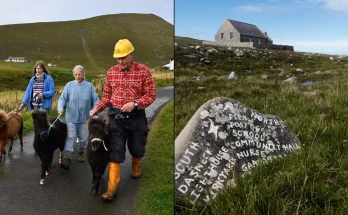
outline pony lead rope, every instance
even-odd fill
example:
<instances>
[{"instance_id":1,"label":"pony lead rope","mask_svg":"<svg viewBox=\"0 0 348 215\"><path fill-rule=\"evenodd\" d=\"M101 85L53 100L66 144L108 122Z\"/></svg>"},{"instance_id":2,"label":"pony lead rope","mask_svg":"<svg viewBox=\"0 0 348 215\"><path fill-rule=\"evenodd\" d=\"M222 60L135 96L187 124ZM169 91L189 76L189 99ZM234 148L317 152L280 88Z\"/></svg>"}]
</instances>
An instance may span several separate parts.
<instances>
[{"instance_id":1,"label":"pony lead rope","mask_svg":"<svg viewBox=\"0 0 348 215\"><path fill-rule=\"evenodd\" d=\"M48 134L49 134L51 129L54 125L57 120L59 119L62 114L59 114L55 121L51 124L50 125L50 126L48 130Z\"/></svg>"}]
</instances>

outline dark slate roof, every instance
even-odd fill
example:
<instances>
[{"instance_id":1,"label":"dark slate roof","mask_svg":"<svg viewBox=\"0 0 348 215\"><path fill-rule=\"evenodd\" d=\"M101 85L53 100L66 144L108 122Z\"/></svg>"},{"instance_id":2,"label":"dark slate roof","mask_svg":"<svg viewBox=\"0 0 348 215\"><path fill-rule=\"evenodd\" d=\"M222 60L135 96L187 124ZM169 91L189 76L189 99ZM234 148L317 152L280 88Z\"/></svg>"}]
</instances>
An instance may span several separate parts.
<instances>
[{"instance_id":1,"label":"dark slate roof","mask_svg":"<svg viewBox=\"0 0 348 215\"><path fill-rule=\"evenodd\" d=\"M256 37L263 38L267 38L260 30L258 27L252 24L245 23L232 20L228 20L237 30L241 35L251 36Z\"/></svg>"}]
</instances>

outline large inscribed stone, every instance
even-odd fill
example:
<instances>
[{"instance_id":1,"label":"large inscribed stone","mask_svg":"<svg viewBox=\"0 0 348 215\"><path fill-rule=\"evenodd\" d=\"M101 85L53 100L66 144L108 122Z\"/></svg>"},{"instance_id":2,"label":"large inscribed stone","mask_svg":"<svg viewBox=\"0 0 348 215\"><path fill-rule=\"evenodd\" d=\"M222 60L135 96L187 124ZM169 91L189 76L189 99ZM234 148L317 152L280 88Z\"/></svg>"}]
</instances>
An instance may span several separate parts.
<instances>
[{"instance_id":1,"label":"large inscribed stone","mask_svg":"<svg viewBox=\"0 0 348 215\"><path fill-rule=\"evenodd\" d=\"M177 201L183 200L192 204L198 202L208 204L219 192L223 187L229 184L234 184L234 177L243 175L262 162L267 163L273 159L282 157L300 148L300 144L298 138L291 130L279 117L262 114L250 108L235 100L227 98L214 98L201 106L194 115L183 130L175 140L175 195Z\"/></svg>"}]
</instances>

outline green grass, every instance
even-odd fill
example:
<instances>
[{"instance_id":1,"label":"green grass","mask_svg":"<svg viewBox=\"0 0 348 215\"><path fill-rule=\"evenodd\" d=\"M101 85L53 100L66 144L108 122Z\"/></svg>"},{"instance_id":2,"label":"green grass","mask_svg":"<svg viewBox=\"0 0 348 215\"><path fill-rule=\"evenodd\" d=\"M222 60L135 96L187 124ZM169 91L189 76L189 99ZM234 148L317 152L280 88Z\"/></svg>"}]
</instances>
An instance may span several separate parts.
<instances>
[{"instance_id":1,"label":"green grass","mask_svg":"<svg viewBox=\"0 0 348 215\"><path fill-rule=\"evenodd\" d=\"M118 40L126 38L130 40L135 48L135 60L143 63L151 67L165 65L173 56L173 38L174 28L172 24L153 14L115 14L111 15L105 15L82 20L55 22L33 23L26 24L4 25L0 26L0 60L6 60L9 56L16 57L25 57L30 61L34 62L40 59L47 63L51 62L60 67L71 68L78 64L82 64L89 73L105 73L112 65L116 64L116 60L112 57L115 45ZM82 29L84 42L78 29Z\"/></svg>"},{"instance_id":2,"label":"green grass","mask_svg":"<svg viewBox=\"0 0 348 215\"><path fill-rule=\"evenodd\" d=\"M174 102L170 101L160 112L152 124L148 139L146 155L142 166L143 170L143 174L140 180L140 188L138 192L138 214L143 215L147 214L152 215L159 215L174 214L174 185L173 181L174 167L174 157L173 153L174 149L173 122L174 106Z\"/></svg>"},{"instance_id":3,"label":"green grass","mask_svg":"<svg viewBox=\"0 0 348 215\"><path fill-rule=\"evenodd\" d=\"M184 57L187 53L201 55L197 50L180 48L180 38L177 38L179 46L175 51L176 66L175 87L175 136L178 135L199 107L208 100L219 96L233 98L262 113L279 116L292 130L299 137L302 147L299 153L272 162L266 165L259 166L243 179L237 178L235 188L227 188L204 210L191 207L176 206L176 214L337 214L345 214L348 210L348 117L347 101L348 95L348 57L340 58L333 56L335 60L330 60L329 55L282 51L251 49L245 49L244 57L236 57L233 50L215 47L219 53L207 56L213 63L209 65L205 65L196 60ZM294 76L298 79L293 83L281 83L287 77L278 75L283 68L289 77ZM231 71L235 71L239 77L235 82L224 77L229 75ZM316 83L311 86L301 86L300 83L306 80L312 80ZM254 71L250 77L245 74L247 69ZM305 72L301 74L295 73L297 68L301 69ZM270 77L264 80L260 77L265 73ZM204 77L204 80L195 80L199 76Z\"/></svg>"},{"instance_id":4,"label":"green grass","mask_svg":"<svg viewBox=\"0 0 348 215\"><path fill-rule=\"evenodd\" d=\"M175 85L174 84L174 79L167 79L163 80L159 79L160 80L155 80L154 79L156 88L161 88L171 86Z\"/></svg>"}]
</instances>

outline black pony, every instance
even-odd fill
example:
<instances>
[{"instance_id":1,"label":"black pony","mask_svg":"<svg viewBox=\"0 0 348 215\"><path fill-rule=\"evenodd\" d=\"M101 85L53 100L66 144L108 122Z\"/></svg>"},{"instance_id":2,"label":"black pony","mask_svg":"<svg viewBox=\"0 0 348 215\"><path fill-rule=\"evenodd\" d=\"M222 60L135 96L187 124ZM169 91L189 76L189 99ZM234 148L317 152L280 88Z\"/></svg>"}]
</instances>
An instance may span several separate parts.
<instances>
[{"instance_id":1,"label":"black pony","mask_svg":"<svg viewBox=\"0 0 348 215\"><path fill-rule=\"evenodd\" d=\"M61 164L62 152L64 150L66 135L67 137L67 128L66 124L59 119L52 119L48 122L47 115L47 111L43 110L36 110L32 112L32 118L34 123L35 133L33 145L36 153L40 158L41 162L41 170L42 168L40 182L42 186L45 182L45 175L49 175L49 167L51 167L54 152L58 147L60 150L59 164L60 162Z\"/></svg>"},{"instance_id":2,"label":"black pony","mask_svg":"<svg viewBox=\"0 0 348 215\"><path fill-rule=\"evenodd\" d=\"M102 118L92 118L88 120L87 125L89 134L88 137L87 154L87 158L92 170L93 175L93 179L92 183L93 187L93 194L96 195L98 191L100 183L100 180L103 175L108 164L108 156L109 156L107 148L108 145L107 140L107 124L105 116L100 117Z\"/></svg>"}]
</instances>

